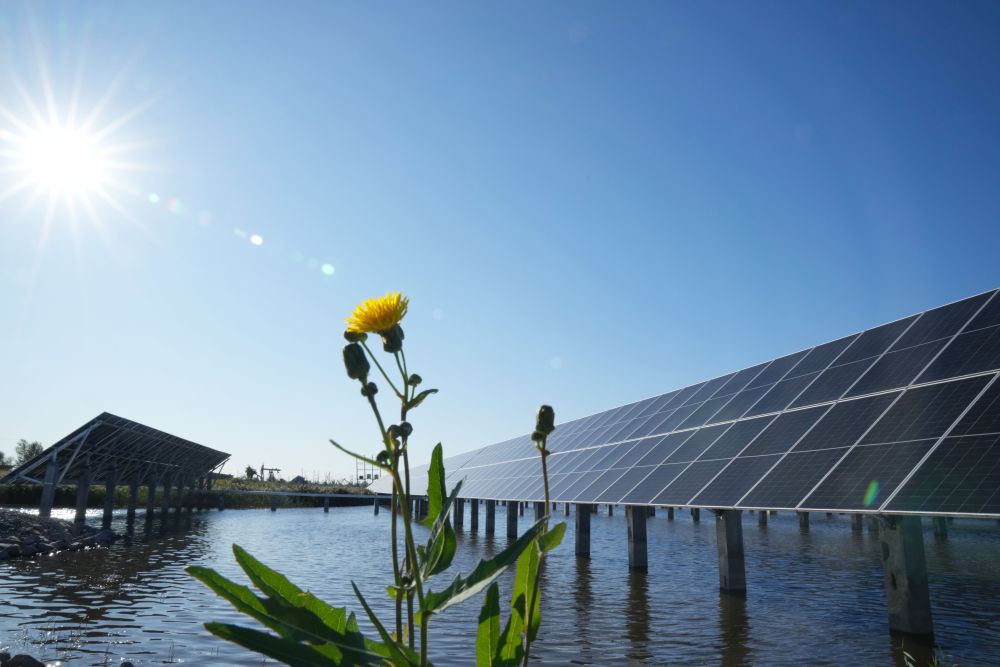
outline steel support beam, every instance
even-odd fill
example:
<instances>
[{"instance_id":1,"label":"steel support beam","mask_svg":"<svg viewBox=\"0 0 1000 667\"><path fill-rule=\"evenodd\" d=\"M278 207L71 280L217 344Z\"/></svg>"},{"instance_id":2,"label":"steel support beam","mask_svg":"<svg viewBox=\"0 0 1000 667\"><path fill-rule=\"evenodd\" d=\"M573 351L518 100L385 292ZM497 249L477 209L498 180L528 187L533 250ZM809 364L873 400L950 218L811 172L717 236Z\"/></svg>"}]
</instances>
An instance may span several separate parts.
<instances>
[{"instance_id":1,"label":"steel support beam","mask_svg":"<svg viewBox=\"0 0 1000 667\"><path fill-rule=\"evenodd\" d=\"M716 529L719 569L720 590L727 593L742 595L746 595L745 563L744 558L741 510L716 510Z\"/></svg>"},{"instance_id":2,"label":"steel support beam","mask_svg":"<svg viewBox=\"0 0 1000 667\"><path fill-rule=\"evenodd\" d=\"M922 529L920 517L912 516L887 516L882 522L880 537L885 579L885 587L889 618L890 632L929 638L933 637L933 630Z\"/></svg>"},{"instance_id":3,"label":"steel support beam","mask_svg":"<svg viewBox=\"0 0 1000 667\"><path fill-rule=\"evenodd\" d=\"M45 477L39 509L39 516L48 518L51 514L59 472L57 460L57 453L53 451L46 466Z\"/></svg>"},{"instance_id":4,"label":"steel support beam","mask_svg":"<svg viewBox=\"0 0 1000 667\"><path fill-rule=\"evenodd\" d=\"M590 532L592 508L591 504L576 504L576 510L575 515L576 519L575 532L576 536L575 541L575 553L577 556L590 557Z\"/></svg>"},{"instance_id":5,"label":"steel support beam","mask_svg":"<svg viewBox=\"0 0 1000 667\"><path fill-rule=\"evenodd\" d=\"M495 535L495 524L496 502L495 500L486 500L485 514L486 512L485 521L485 535Z\"/></svg>"},{"instance_id":6,"label":"steel support beam","mask_svg":"<svg viewBox=\"0 0 1000 667\"><path fill-rule=\"evenodd\" d=\"M626 505L626 520L628 527L628 546L629 566L630 570L648 570L646 523L646 507L639 505Z\"/></svg>"},{"instance_id":7,"label":"steel support beam","mask_svg":"<svg viewBox=\"0 0 1000 667\"><path fill-rule=\"evenodd\" d=\"M510 539L516 539L518 532L518 517L521 512L523 512L523 504L516 501L507 501L507 537Z\"/></svg>"}]
</instances>

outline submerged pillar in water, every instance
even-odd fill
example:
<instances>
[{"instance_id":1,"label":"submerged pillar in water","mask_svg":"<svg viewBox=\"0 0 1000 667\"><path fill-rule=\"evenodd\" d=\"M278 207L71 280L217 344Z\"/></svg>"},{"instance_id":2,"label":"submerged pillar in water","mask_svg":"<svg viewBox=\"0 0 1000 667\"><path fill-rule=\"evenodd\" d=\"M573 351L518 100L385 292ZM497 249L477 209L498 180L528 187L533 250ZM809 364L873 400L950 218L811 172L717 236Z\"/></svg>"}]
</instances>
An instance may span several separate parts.
<instances>
[{"instance_id":1,"label":"submerged pillar in water","mask_svg":"<svg viewBox=\"0 0 1000 667\"><path fill-rule=\"evenodd\" d=\"M507 503L507 537L510 539L517 539L517 532L518 516L523 513L523 504L516 501L509 501Z\"/></svg>"},{"instance_id":2,"label":"submerged pillar in water","mask_svg":"<svg viewBox=\"0 0 1000 667\"><path fill-rule=\"evenodd\" d=\"M764 510L758 511L758 524L761 526L766 526L768 522L768 512Z\"/></svg>"},{"instance_id":3,"label":"submerged pillar in water","mask_svg":"<svg viewBox=\"0 0 1000 667\"><path fill-rule=\"evenodd\" d=\"M85 524L86 516L86 510L89 498L89 494L91 478L91 472L89 459L88 455L88 461L86 462L80 477L77 481L77 495L76 510L74 522L78 524Z\"/></svg>"},{"instance_id":4,"label":"submerged pillar in water","mask_svg":"<svg viewBox=\"0 0 1000 667\"><path fill-rule=\"evenodd\" d=\"M373 514L377 516L380 510L380 498L376 495L373 501Z\"/></svg>"},{"instance_id":5,"label":"submerged pillar in water","mask_svg":"<svg viewBox=\"0 0 1000 667\"><path fill-rule=\"evenodd\" d=\"M116 498L116 493L118 478L118 471L117 467L113 467L108 473L105 480L105 496L104 509L102 519L102 528L106 529L110 528L111 524L113 511Z\"/></svg>"},{"instance_id":6,"label":"submerged pillar in water","mask_svg":"<svg viewBox=\"0 0 1000 667\"><path fill-rule=\"evenodd\" d=\"M864 517L860 514L851 514L851 526L852 532L856 532L860 533L863 529L863 521Z\"/></svg>"},{"instance_id":7,"label":"submerged pillar in water","mask_svg":"<svg viewBox=\"0 0 1000 667\"><path fill-rule=\"evenodd\" d=\"M670 521L674 520L674 509L672 506L667 508L667 519Z\"/></svg>"},{"instance_id":8,"label":"submerged pillar in water","mask_svg":"<svg viewBox=\"0 0 1000 667\"><path fill-rule=\"evenodd\" d=\"M646 522L646 507L639 505L626 505L626 520L628 528L628 544L629 570L644 570L648 569Z\"/></svg>"},{"instance_id":9,"label":"submerged pillar in water","mask_svg":"<svg viewBox=\"0 0 1000 667\"><path fill-rule=\"evenodd\" d=\"M946 517L933 517L932 522L933 520L934 533L935 537L944 538L948 536L948 525Z\"/></svg>"},{"instance_id":10,"label":"submerged pillar in water","mask_svg":"<svg viewBox=\"0 0 1000 667\"><path fill-rule=\"evenodd\" d=\"M485 514L486 512L485 521L485 534L492 535L495 533L495 522L496 500L486 500Z\"/></svg>"},{"instance_id":11,"label":"submerged pillar in water","mask_svg":"<svg viewBox=\"0 0 1000 667\"><path fill-rule=\"evenodd\" d=\"M325 513L329 513L330 503L330 498L325 496L324 501L323 508Z\"/></svg>"},{"instance_id":12,"label":"submerged pillar in water","mask_svg":"<svg viewBox=\"0 0 1000 667\"><path fill-rule=\"evenodd\" d=\"M129 486L129 494L127 508L127 522L130 523L134 522L135 518L140 482L139 477L136 475L131 478Z\"/></svg>"},{"instance_id":13,"label":"submerged pillar in water","mask_svg":"<svg viewBox=\"0 0 1000 667\"><path fill-rule=\"evenodd\" d=\"M474 498L470 500L470 531L474 533L478 532L479 506L479 499Z\"/></svg>"},{"instance_id":14,"label":"submerged pillar in water","mask_svg":"<svg viewBox=\"0 0 1000 667\"><path fill-rule=\"evenodd\" d=\"M545 503L541 501L536 501L534 504L534 517L536 522L542 519L545 515Z\"/></svg>"},{"instance_id":15,"label":"submerged pillar in water","mask_svg":"<svg viewBox=\"0 0 1000 667\"><path fill-rule=\"evenodd\" d=\"M802 530L808 531L809 527L809 522L810 518L808 512L798 512L799 526L801 531Z\"/></svg>"},{"instance_id":16,"label":"submerged pillar in water","mask_svg":"<svg viewBox=\"0 0 1000 667\"><path fill-rule=\"evenodd\" d=\"M607 516L613 516L613 508L614 506L608 502L607 507Z\"/></svg>"},{"instance_id":17,"label":"submerged pillar in water","mask_svg":"<svg viewBox=\"0 0 1000 667\"><path fill-rule=\"evenodd\" d=\"M455 529L458 530L462 529L464 522L464 498L456 498L453 504L453 524Z\"/></svg>"},{"instance_id":18,"label":"submerged pillar in water","mask_svg":"<svg viewBox=\"0 0 1000 667\"><path fill-rule=\"evenodd\" d=\"M270 511L275 512L277 508L277 496L272 495L270 498Z\"/></svg>"},{"instance_id":19,"label":"submerged pillar in water","mask_svg":"<svg viewBox=\"0 0 1000 667\"><path fill-rule=\"evenodd\" d=\"M700 508L691 508L691 515L693 522L697 523L700 522Z\"/></svg>"},{"instance_id":20,"label":"submerged pillar in water","mask_svg":"<svg viewBox=\"0 0 1000 667\"><path fill-rule=\"evenodd\" d=\"M54 501L55 489L59 474L57 459L57 453L53 451L46 466L46 470L39 510L39 517L50 517Z\"/></svg>"},{"instance_id":21,"label":"submerged pillar in water","mask_svg":"<svg viewBox=\"0 0 1000 667\"><path fill-rule=\"evenodd\" d=\"M575 539L575 555L589 557L590 555L590 530L592 507L590 504L576 504Z\"/></svg>"},{"instance_id":22,"label":"submerged pillar in water","mask_svg":"<svg viewBox=\"0 0 1000 667\"><path fill-rule=\"evenodd\" d=\"M570 516L570 503L564 501L563 506L563 515L566 516Z\"/></svg>"},{"instance_id":23,"label":"submerged pillar in water","mask_svg":"<svg viewBox=\"0 0 1000 667\"><path fill-rule=\"evenodd\" d=\"M719 566L719 574L720 590L727 593L742 595L746 594L745 564L743 546L741 510L716 510L716 531Z\"/></svg>"},{"instance_id":24,"label":"submerged pillar in water","mask_svg":"<svg viewBox=\"0 0 1000 667\"><path fill-rule=\"evenodd\" d=\"M885 587L889 618L890 632L932 638L933 631L921 521L917 516L888 516L880 530L880 538L885 580Z\"/></svg>"}]
</instances>

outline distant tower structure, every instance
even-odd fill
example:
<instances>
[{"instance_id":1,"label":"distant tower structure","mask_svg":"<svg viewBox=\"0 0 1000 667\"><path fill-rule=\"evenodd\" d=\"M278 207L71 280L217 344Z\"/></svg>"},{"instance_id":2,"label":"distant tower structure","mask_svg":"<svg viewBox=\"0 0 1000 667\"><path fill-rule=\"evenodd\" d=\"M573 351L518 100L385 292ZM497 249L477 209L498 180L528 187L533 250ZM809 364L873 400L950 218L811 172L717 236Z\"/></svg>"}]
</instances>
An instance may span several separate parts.
<instances>
[{"instance_id":1,"label":"distant tower structure","mask_svg":"<svg viewBox=\"0 0 1000 667\"><path fill-rule=\"evenodd\" d=\"M360 459L356 459L356 474L355 481L360 485L367 485L379 478L381 470L376 466Z\"/></svg>"}]
</instances>

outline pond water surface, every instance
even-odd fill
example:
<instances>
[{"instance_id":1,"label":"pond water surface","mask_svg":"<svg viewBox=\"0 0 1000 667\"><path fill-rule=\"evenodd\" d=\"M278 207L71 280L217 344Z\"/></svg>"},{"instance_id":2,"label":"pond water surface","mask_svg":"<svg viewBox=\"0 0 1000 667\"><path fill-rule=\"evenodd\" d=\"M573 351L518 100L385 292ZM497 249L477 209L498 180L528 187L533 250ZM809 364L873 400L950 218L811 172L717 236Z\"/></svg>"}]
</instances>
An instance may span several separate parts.
<instances>
[{"instance_id":1,"label":"pond water surface","mask_svg":"<svg viewBox=\"0 0 1000 667\"><path fill-rule=\"evenodd\" d=\"M768 527L759 527L755 515L743 517L748 593L744 599L719 594L714 519L705 511L699 524L682 510L670 521L662 509L648 521L649 571L637 574L628 570L624 512L607 517L603 507L592 519L592 559L578 559L573 552L573 517L555 517L569 524L564 543L551 554L543 573L542 628L534 665L904 665L902 651L888 633L878 538L851 532L848 516L814 514L809 532L802 532L793 512L770 517ZM363 629L370 628L351 590L351 579L387 619L391 604L383 589L390 579L388 511L374 517L370 506L350 508L210 511L174 514L147 523L140 512L132 532L111 547L0 562L0 649L73 664L164 663L259 665L271 662L208 634L201 623L212 620L258 627L182 570L191 563L211 567L242 583L248 583L232 557L233 542L330 603L356 611ZM936 539L927 525L925 540L935 627L944 664L979 665L1000 664L1000 533L995 521L956 520L946 540ZM438 665L472 665L479 601L470 601L433 619L430 637L432 660ZM482 513L478 534L470 533L468 511L459 538L458 570L468 572L478 559L505 548L505 509L497 507L497 537L484 536ZM930 656L910 642L903 647L925 665ZM116 513L114 529L126 534L124 515ZM511 591L511 576L501 580L501 599ZM531 525L530 510L520 521L521 531ZM452 577L447 573L438 580L439 589Z\"/></svg>"}]
</instances>

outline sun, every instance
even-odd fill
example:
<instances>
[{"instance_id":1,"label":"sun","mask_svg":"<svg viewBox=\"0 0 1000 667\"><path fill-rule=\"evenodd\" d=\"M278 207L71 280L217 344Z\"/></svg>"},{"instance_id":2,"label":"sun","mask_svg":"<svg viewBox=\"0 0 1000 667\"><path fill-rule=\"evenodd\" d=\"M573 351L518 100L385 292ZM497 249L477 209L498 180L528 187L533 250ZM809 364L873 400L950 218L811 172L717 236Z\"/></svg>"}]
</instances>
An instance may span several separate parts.
<instances>
[{"instance_id":1,"label":"sun","mask_svg":"<svg viewBox=\"0 0 1000 667\"><path fill-rule=\"evenodd\" d=\"M54 124L41 126L28 132L18 140L12 154L13 171L21 174L25 186L41 190L51 196L84 197L93 194L108 184L109 170L108 149L101 146L97 136L71 126Z\"/></svg>"}]
</instances>

